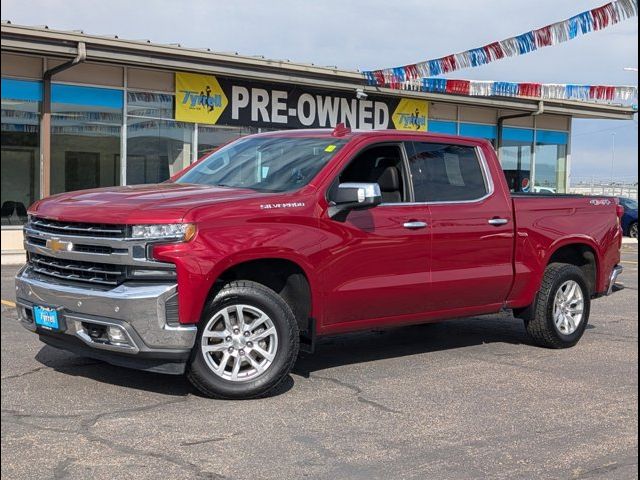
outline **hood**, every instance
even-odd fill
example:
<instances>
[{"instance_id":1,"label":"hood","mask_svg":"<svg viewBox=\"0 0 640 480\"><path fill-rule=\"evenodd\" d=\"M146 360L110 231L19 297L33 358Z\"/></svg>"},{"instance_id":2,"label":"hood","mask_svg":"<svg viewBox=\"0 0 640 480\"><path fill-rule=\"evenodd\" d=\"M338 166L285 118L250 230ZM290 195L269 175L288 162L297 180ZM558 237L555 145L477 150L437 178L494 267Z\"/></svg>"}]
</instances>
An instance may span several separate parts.
<instances>
[{"instance_id":1,"label":"hood","mask_svg":"<svg viewBox=\"0 0 640 480\"><path fill-rule=\"evenodd\" d=\"M76 191L52 196L37 202L29 209L29 213L55 220L94 223L126 224L145 223L176 223L181 221L189 210L211 204L231 202L273 195L252 190L189 184L163 183L161 184L125 186Z\"/></svg>"}]
</instances>

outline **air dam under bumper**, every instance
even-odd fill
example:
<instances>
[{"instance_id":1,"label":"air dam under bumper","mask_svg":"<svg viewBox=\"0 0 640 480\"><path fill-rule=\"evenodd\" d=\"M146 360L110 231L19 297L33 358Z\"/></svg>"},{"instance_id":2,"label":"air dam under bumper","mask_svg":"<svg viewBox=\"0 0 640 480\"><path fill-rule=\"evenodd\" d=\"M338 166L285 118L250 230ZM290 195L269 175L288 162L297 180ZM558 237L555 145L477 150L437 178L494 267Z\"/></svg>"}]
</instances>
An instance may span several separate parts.
<instances>
[{"instance_id":1,"label":"air dam under bumper","mask_svg":"<svg viewBox=\"0 0 640 480\"><path fill-rule=\"evenodd\" d=\"M19 319L25 328L39 334L41 340L47 344L89 357L99 359L116 365L163 373L182 374L195 341L198 327L191 325L181 325L176 322L167 321L166 302L176 296L177 284L153 284L138 282L127 282L109 290L99 290L70 286L31 272L29 266L25 266L16 276L16 295ZM33 305L56 308L62 331L51 331L35 325L33 315Z\"/></svg>"}]
</instances>

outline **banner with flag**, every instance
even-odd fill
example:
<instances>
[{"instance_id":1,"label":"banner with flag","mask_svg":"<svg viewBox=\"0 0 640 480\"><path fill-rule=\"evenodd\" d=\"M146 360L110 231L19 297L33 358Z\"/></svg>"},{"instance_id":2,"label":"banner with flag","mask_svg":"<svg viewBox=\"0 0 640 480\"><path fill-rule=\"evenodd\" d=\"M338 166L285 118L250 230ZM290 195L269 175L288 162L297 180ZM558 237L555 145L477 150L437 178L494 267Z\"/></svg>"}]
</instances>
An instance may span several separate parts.
<instances>
[{"instance_id":1,"label":"banner with flag","mask_svg":"<svg viewBox=\"0 0 640 480\"><path fill-rule=\"evenodd\" d=\"M481 47L409 65L363 72L366 82L373 85L395 88L399 84L412 80L437 76L461 69L481 66L504 58L527 54L541 48L569 41L581 35L604 29L638 15L638 0L616 0L594 9L583 12L568 19L500 41L493 42Z\"/></svg>"},{"instance_id":2,"label":"banner with flag","mask_svg":"<svg viewBox=\"0 0 640 480\"><path fill-rule=\"evenodd\" d=\"M486 81L436 78L418 78L386 86L403 90L460 95L477 96L524 97L546 100L565 100L588 101L618 102L622 103L637 99L638 93L638 86L630 86L593 85L583 84L547 84L528 82Z\"/></svg>"}]
</instances>

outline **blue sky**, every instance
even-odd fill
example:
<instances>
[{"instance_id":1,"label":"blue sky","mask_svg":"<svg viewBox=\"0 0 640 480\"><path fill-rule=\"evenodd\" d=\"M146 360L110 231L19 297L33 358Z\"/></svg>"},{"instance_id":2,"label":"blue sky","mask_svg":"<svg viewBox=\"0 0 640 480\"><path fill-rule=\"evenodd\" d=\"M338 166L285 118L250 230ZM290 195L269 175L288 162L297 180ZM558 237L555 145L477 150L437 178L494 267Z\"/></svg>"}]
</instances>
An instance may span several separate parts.
<instances>
[{"instance_id":1,"label":"blue sky","mask_svg":"<svg viewBox=\"0 0 640 480\"><path fill-rule=\"evenodd\" d=\"M2 19L25 25L46 25L59 29L79 29L91 34L118 34L121 38L148 39L160 43L177 43L192 47L207 47L213 50L263 55L268 58L284 59L350 68L369 69L407 64L476 47L546 25L603 4L606 0L539 0L532 2L505 0L406 0L402 2L379 1L309 0L266 1L246 0L239 2L216 0L148 0L141 2L114 0L2 0ZM636 18L555 47L546 48L521 57L511 58L482 67L457 71L454 77L471 79L567 83L617 84L637 85L637 73L625 71L624 67L638 67L638 24ZM638 172L638 118L632 121L575 120L572 141L572 176L609 178L611 171L612 145L615 136L615 174L618 179L636 180Z\"/></svg>"}]
</instances>

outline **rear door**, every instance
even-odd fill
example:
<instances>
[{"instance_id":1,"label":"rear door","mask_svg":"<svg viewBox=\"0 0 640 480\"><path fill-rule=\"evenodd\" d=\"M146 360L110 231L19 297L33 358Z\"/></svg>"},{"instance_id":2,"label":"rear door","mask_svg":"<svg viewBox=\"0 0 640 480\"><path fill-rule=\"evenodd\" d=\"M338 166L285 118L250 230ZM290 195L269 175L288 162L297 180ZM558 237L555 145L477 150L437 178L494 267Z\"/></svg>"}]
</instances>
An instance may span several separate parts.
<instances>
[{"instance_id":1,"label":"rear door","mask_svg":"<svg viewBox=\"0 0 640 480\"><path fill-rule=\"evenodd\" d=\"M508 195L494 185L489 167L480 148L462 140L458 143L408 142L406 146L416 202L422 202L429 207L430 254L427 261L431 273L427 308L431 312L465 308L482 310L484 306L502 304L507 297L513 278L512 262L514 230L511 201Z\"/></svg>"}]
</instances>

